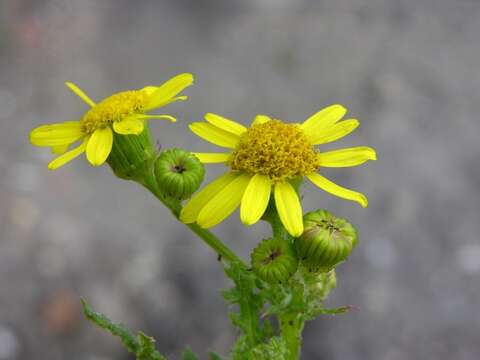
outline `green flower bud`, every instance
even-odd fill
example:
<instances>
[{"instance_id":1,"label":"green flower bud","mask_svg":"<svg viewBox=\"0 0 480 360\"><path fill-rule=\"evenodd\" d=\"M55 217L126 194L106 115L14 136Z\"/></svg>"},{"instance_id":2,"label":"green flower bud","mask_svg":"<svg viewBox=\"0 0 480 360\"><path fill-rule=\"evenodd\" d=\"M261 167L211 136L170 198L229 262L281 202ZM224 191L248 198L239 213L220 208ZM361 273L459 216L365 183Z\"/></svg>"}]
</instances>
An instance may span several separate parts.
<instances>
[{"instance_id":1,"label":"green flower bud","mask_svg":"<svg viewBox=\"0 0 480 360\"><path fill-rule=\"evenodd\" d=\"M203 179L205 172L203 164L192 154L182 149L170 149L162 152L155 162L155 174L158 186L162 192L171 197L182 200L190 197L199 187Z\"/></svg>"},{"instance_id":2,"label":"green flower bud","mask_svg":"<svg viewBox=\"0 0 480 360\"><path fill-rule=\"evenodd\" d=\"M142 133L138 135L121 135L113 132L114 138L111 151L107 160L108 163L117 177L127 180L141 180L148 169L154 156L156 151L152 142L151 137L150 130L147 124L146 124Z\"/></svg>"},{"instance_id":3,"label":"green flower bud","mask_svg":"<svg viewBox=\"0 0 480 360\"><path fill-rule=\"evenodd\" d=\"M294 241L297 253L303 264L310 268L320 272L326 272L332 269L336 265L346 259L357 243L357 233L355 228L349 223L345 219L337 218L325 210L318 210L305 214L304 219L304 233Z\"/></svg>"},{"instance_id":4,"label":"green flower bud","mask_svg":"<svg viewBox=\"0 0 480 360\"><path fill-rule=\"evenodd\" d=\"M253 251L251 255L251 262L253 270L257 275L260 278L269 283L277 283L286 281L296 272L298 265L298 261L293 246L286 240L278 238L263 239L258 246Z\"/></svg>"}]
</instances>

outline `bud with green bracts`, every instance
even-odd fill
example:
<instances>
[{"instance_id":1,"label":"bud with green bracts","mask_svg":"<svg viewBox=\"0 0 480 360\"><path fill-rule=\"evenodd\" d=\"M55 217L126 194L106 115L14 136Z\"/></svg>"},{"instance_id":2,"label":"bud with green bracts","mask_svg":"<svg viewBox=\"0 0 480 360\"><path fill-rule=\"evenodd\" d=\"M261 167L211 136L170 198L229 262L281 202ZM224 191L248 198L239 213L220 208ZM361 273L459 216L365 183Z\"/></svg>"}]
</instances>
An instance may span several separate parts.
<instances>
[{"instance_id":1,"label":"bud with green bracts","mask_svg":"<svg viewBox=\"0 0 480 360\"><path fill-rule=\"evenodd\" d=\"M155 155L156 151L152 142L150 130L147 124L146 124L142 133L137 135L121 135L114 132L114 138L111 151L107 160L108 163L117 177L127 180L134 180L141 181L151 162Z\"/></svg>"},{"instance_id":2,"label":"bud with green bracts","mask_svg":"<svg viewBox=\"0 0 480 360\"><path fill-rule=\"evenodd\" d=\"M279 238L271 238L262 240L258 246L253 251L251 255L251 262L253 270L259 278L269 283L280 283L289 279L296 271L298 267L298 261L292 244L286 240Z\"/></svg>"},{"instance_id":3,"label":"bud with green bracts","mask_svg":"<svg viewBox=\"0 0 480 360\"><path fill-rule=\"evenodd\" d=\"M355 228L343 218L338 218L334 216L326 210L318 210L305 214L304 219L304 232L300 237L295 239L295 245L299 258L305 266L316 271L323 272L328 271L347 258L357 243L357 232Z\"/></svg>"},{"instance_id":4,"label":"bud with green bracts","mask_svg":"<svg viewBox=\"0 0 480 360\"><path fill-rule=\"evenodd\" d=\"M199 187L204 177L205 172L203 164L191 153L181 149L170 149L162 152L156 160L154 170L157 183L161 191L167 195L177 199L183 200L189 198Z\"/></svg>"}]
</instances>

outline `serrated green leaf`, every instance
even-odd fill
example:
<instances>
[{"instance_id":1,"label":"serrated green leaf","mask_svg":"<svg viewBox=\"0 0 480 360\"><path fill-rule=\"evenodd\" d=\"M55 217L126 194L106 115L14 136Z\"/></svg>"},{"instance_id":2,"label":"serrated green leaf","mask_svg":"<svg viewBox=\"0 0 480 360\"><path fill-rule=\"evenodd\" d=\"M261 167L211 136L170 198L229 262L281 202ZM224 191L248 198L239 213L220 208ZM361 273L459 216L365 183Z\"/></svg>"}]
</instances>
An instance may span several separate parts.
<instances>
[{"instance_id":1,"label":"serrated green leaf","mask_svg":"<svg viewBox=\"0 0 480 360\"><path fill-rule=\"evenodd\" d=\"M152 336L151 338L142 332L139 332L137 336L138 342L140 346L137 352L136 351L136 356L137 360L166 360L155 348L155 341Z\"/></svg>"},{"instance_id":2,"label":"serrated green leaf","mask_svg":"<svg viewBox=\"0 0 480 360\"><path fill-rule=\"evenodd\" d=\"M222 293L221 291L223 297L227 303L231 304L238 303L240 296L239 292L234 288L230 289L223 290Z\"/></svg>"},{"instance_id":3,"label":"serrated green leaf","mask_svg":"<svg viewBox=\"0 0 480 360\"><path fill-rule=\"evenodd\" d=\"M317 309L315 312L316 315L320 315L327 314L331 315L342 314L348 312L354 308L351 306L342 306L344 307L332 308L329 309L325 308Z\"/></svg>"},{"instance_id":4,"label":"serrated green leaf","mask_svg":"<svg viewBox=\"0 0 480 360\"><path fill-rule=\"evenodd\" d=\"M159 353L155 348L155 340L142 332L139 332L136 338L123 324L118 324L113 322L106 316L100 313L95 312L84 299L81 299L83 310L85 317L99 327L108 331L113 335L119 337L122 342L129 352L135 354L137 360L166 360L166 358Z\"/></svg>"},{"instance_id":5,"label":"serrated green leaf","mask_svg":"<svg viewBox=\"0 0 480 360\"><path fill-rule=\"evenodd\" d=\"M135 353L139 350L139 345L133 334L122 324L113 323L109 318L102 314L94 311L93 310L84 299L81 299L83 310L85 317L96 325L110 332L111 334L120 338L122 342L129 352Z\"/></svg>"}]
</instances>

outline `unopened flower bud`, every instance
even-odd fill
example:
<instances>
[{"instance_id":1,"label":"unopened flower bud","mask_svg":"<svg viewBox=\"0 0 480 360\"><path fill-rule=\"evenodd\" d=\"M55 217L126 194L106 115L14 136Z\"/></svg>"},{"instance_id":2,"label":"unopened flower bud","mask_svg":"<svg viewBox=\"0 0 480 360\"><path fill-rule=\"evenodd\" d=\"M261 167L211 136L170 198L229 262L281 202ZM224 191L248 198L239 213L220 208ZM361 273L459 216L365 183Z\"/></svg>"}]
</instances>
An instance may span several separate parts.
<instances>
[{"instance_id":1,"label":"unopened flower bud","mask_svg":"<svg viewBox=\"0 0 480 360\"><path fill-rule=\"evenodd\" d=\"M181 149L170 149L162 152L155 162L155 174L158 186L162 192L171 197L182 200L190 197L199 187L203 179L205 171L204 167L196 157L191 153Z\"/></svg>"},{"instance_id":2,"label":"unopened flower bud","mask_svg":"<svg viewBox=\"0 0 480 360\"><path fill-rule=\"evenodd\" d=\"M251 255L251 262L253 270L257 275L260 278L269 283L277 283L286 281L295 273L298 267L298 261L293 247L291 243L281 238L270 238L262 240L258 246L253 251Z\"/></svg>"},{"instance_id":3,"label":"unopened flower bud","mask_svg":"<svg viewBox=\"0 0 480 360\"><path fill-rule=\"evenodd\" d=\"M295 246L299 257L306 266L321 272L326 272L332 269L336 265L346 259L357 243L357 233L355 228L349 223L345 219L337 218L325 210L319 210L307 213L304 217L304 232L300 237L295 240Z\"/></svg>"}]
</instances>

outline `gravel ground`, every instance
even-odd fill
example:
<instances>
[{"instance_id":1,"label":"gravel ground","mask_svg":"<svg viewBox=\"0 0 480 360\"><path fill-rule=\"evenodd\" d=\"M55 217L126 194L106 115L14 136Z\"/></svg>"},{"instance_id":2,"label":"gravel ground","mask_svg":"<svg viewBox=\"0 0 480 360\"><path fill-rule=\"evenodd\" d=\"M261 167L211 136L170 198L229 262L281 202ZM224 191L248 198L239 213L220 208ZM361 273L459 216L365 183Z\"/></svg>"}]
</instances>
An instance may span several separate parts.
<instances>
[{"instance_id":1,"label":"gravel ground","mask_svg":"<svg viewBox=\"0 0 480 360\"><path fill-rule=\"evenodd\" d=\"M78 119L86 107L62 85L65 80L75 81L97 100L117 90L157 84L179 72L192 71L197 77L196 86L187 91L191 98L187 104L173 104L168 110L181 120L175 125L155 123L152 129L162 145L207 151L213 148L188 132L187 124L211 110L247 124L256 113L267 113L287 121L301 121L327 104L342 102L362 123L360 130L335 146L371 145L378 150L379 160L358 168L325 171L329 177L368 194L371 206L366 210L305 186L305 210L325 207L357 224L362 240L350 260L338 269L339 287L329 300L330 305L356 304L359 309L343 316L322 318L306 326L303 359L380 360L426 359L480 359L480 282L480 200L480 120L480 76L480 2L475 0L241 0L120 1L0 0L0 360L34 359L130 359L116 340L94 328L80 316L78 297L85 297L97 310L156 337L159 349L176 360L186 343L201 354L212 348L224 354L234 340L218 288L228 286L215 256L138 185L113 178L108 167L93 168L80 159L53 173L45 167L51 154L28 144L28 130L42 123ZM234 216L214 230L233 248L246 257L258 238L269 235L267 226L260 224L246 230ZM210 166L208 180L221 170L219 166Z\"/></svg>"}]
</instances>

